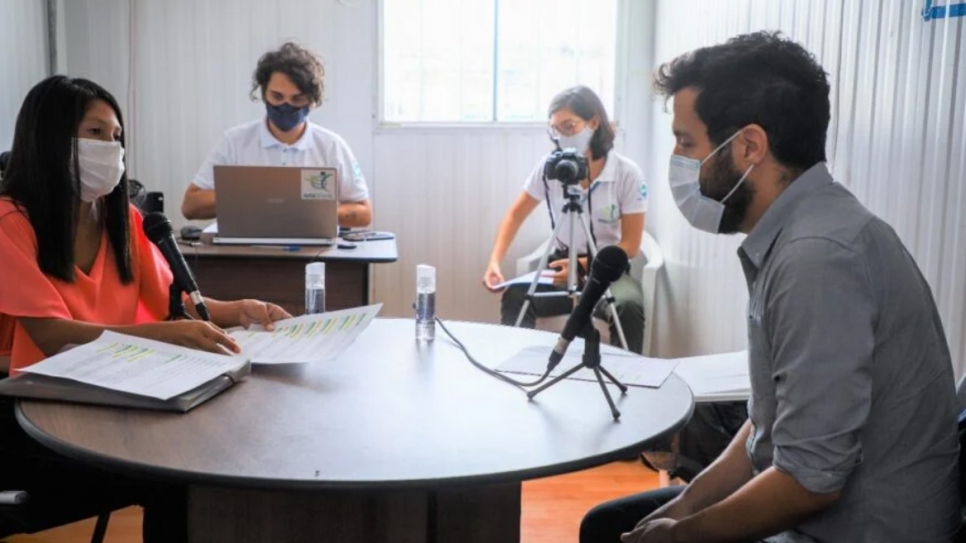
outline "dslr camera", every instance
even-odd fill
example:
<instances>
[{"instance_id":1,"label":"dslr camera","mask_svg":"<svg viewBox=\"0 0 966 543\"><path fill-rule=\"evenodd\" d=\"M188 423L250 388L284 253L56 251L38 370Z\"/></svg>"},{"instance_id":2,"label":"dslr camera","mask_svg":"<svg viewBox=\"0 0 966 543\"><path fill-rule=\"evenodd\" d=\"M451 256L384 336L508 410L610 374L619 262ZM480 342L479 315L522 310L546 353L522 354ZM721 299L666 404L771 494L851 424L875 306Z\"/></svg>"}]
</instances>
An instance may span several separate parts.
<instances>
[{"instance_id":1,"label":"dslr camera","mask_svg":"<svg viewBox=\"0 0 966 543\"><path fill-rule=\"evenodd\" d=\"M575 185L588 176L588 163L586 157L572 148L563 149L555 151L547 157L544 167L544 175L546 179L557 180L566 185Z\"/></svg>"}]
</instances>

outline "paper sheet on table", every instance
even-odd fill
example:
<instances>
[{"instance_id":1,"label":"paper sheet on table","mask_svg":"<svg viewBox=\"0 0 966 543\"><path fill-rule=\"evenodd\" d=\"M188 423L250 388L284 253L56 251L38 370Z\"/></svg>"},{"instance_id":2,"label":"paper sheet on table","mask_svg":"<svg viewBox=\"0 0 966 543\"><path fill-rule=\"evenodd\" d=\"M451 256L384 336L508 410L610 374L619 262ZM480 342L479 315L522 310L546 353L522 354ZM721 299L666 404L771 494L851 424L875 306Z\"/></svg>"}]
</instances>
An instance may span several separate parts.
<instances>
[{"instance_id":1,"label":"paper sheet on table","mask_svg":"<svg viewBox=\"0 0 966 543\"><path fill-rule=\"evenodd\" d=\"M676 359L678 363L674 371L691 387L696 402L729 401L740 401L747 400L750 395L751 390L748 363L748 351L735 352Z\"/></svg>"},{"instance_id":2,"label":"paper sheet on table","mask_svg":"<svg viewBox=\"0 0 966 543\"><path fill-rule=\"evenodd\" d=\"M495 289L499 289L506 288L512 285L521 284L530 285L532 282L534 277L538 272L534 271L498 284L493 287ZM553 274L553 271L544 270L537 284L549 285L553 285L553 279L551 275L542 275L545 274Z\"/></svg>"},{"instance_id":3,"label":"paper sheet on table","mask_svg":"<svg viewBox=\"0 0 966 543\"><path fill-rule=\"evenodd\" d=\"M619 381L626 385L656 388L661 386L674 369L676 362L671 360L642 357L610 346L601 345L601 365ZM552 346L531 346L522 350L496 367L497 372L518 373L540 376L545 372ZM561 374L582 362L583 345L582 341L573 341L561 362L551 373L551 378ZM583 368L568 378L577 380L596 381L596 377L592 370Z\"/></svg>"},{"instance_id":4,"label":"paper sheet on table","mask_svg":"<svg viewBox=\"0 0 966 543\"><path fill-rule=\"evenodd\" d=\"M241 356L247 358L254 364L278 364L314 362L330 360L337 357L365 330L381 309L381 304L367 306L312 315L306 315L276 322L274 331L270 332L259 329L237 330L230 333L242 349Z\"/></svg>"},{"instance_id":5,"label":"paper sheet on table","mask_svg":"<svg viewBox=\"0 0 966 543\"><path fill-rule=\"evenodd\" d=\"M246 360L240 358L204 352L146 339L105 331L97 340L60 353L23 369L23 371L71 380L119 391L166 400L202 385L227 372L237 369L245 364Z\"/></svg>"}]
</instances>

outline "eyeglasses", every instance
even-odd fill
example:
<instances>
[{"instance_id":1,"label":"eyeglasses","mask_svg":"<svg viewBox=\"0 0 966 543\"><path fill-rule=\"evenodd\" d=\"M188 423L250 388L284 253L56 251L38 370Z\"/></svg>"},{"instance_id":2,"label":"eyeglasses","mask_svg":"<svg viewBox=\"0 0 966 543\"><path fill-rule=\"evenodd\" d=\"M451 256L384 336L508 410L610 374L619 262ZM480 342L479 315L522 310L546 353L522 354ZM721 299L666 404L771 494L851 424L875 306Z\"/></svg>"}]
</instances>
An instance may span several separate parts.
<instances>
[{"instance_id":1,"label":"eyeglasses","mask_svg":"<svg viewBox=\"0 0 966 543\"><path fill-rule=\"evenodd\" d=\"M567 120L559 126L550 125L548 129L549 132L552 137L569 136L576 134L583 126L585 122L581 120Z\"/></svg>"}]
</instances>

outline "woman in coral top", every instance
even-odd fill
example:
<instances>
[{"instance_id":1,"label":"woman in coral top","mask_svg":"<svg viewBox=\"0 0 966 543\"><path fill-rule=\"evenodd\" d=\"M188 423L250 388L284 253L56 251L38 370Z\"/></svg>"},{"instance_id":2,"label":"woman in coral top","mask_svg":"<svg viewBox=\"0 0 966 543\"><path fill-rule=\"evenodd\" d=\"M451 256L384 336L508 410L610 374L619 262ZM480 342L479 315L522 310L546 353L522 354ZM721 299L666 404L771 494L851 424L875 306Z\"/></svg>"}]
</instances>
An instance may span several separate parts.
<instances>
[{"instance_id":1,"label":"woman in coral top","mask_svg":"<svg viewBox=\"0 0 966 543\"><path fill-rule=\"evenodd\" d=\"M142 218L128 200L121 115L113 96L92 82L56 76L41 82L29 93L19 115L10 159L0 187L0 255L4 279L0 284L0 318L15 321L12 337L0 338L0 353L5 343L10 349L12 371L30 365L71 345L94 341L105 329L213 352L237 351L237 344L220 328L260 321L265 324L290 316L275 305L249 300L230 302L207 300L213 323L195 321L160 322L167 313L168 287L173 279L165 261L147 239L142 228Z\"/></svg>"},{"instance_id":2,"label":"woman in coral top","mask_svg":"<svg viewBox=\"0 0 966 543\"><path fill-rule=\"evenodd\" d=\"M94 341L105 329L213 352L238 351L238 345L220 328L257 322L270 326L272 321L290 316L278 306L252 300L229 302L207 300L213 323L196 320L161 322L167 312L168 288L173 277L165 262L143 233L141 214L129 203L124 157L124 136L121 112L115 99L105 89L87 80L55 76L42 81L29 92L18 116L12 150L0 187L0 356L9 353L11 373L37 362L69 346ZM37 445L16 425L10 400L0 400L0 465L14 477L0 475L0 488L25 488L35 496L69 496L73 487L83 490L76 500L63 505L92 513L136 502L145 506L144 541L177 541L185 539L183 490L164 488L88 470Z\"/></svg>"}]
</instances>

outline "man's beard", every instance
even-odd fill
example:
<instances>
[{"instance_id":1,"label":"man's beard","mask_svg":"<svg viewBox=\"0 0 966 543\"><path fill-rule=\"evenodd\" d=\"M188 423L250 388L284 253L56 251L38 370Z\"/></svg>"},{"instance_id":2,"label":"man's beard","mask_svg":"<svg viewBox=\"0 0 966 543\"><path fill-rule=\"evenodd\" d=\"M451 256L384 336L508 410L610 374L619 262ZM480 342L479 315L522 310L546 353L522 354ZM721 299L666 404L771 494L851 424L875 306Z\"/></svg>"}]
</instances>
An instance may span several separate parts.
<instances>
[{"instance_id":1,"label":"man's beard","mask_svg":"<svg viewBox=\"0 0 966 543\"><path fill-rule=\"evenodd\" d=\"M736 169L731 159L730 153L723 149L710 160L708 175L701 184L702 192L708 197L720 202L737 184L741 179L743 173ZM744 221L755 193L752 187L748 184L747 179L730 195L724 204L725 208L719 226L719 234L734 234L740 232L740 226Z\"/></svg>"}]
</instances>

